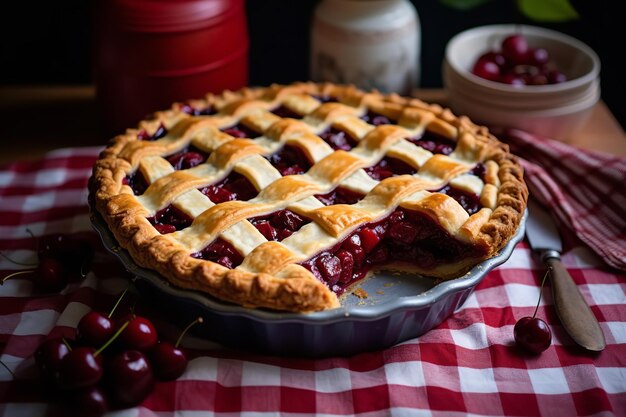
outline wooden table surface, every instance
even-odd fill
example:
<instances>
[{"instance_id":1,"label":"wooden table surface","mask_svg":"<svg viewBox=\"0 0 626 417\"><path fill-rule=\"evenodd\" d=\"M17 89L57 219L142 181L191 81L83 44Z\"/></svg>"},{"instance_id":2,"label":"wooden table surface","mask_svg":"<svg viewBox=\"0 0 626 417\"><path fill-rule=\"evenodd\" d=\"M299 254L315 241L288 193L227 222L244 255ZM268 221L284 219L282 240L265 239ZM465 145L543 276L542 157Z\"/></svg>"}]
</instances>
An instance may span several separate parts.
<instances>
[{"instance_id":1,"label":"wooden table surface","mask_svg":"<svg viewBox=\"0 0 626 417\"><path fill-rule=\"evenodd\" d=\"M0 87L0 165L18 160L33 160L53 149L64 147L105 145L111 136L102 126L99 120L94 86L50 86L32 87L23 87ZM567 142L571 145L615 154L626 157L626 134L607 107L603 102L598 102L588 123L584 128ZM416 90L415 95L423 100L435 103L446 104L445 92L439 89Z\"/></svg>"}]
</instances>

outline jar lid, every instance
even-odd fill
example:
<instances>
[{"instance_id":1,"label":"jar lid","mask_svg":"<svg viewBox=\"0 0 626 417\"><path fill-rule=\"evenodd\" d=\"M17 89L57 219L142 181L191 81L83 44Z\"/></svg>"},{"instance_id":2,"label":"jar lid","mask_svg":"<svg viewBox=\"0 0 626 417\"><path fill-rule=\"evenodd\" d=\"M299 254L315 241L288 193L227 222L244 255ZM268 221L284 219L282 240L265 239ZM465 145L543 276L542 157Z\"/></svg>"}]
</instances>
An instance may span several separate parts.
<instances>
[{"instance_id":1,"label":"jar lid","mask_svg":"<svg viewBox=\"0 0 626 417\"><path fill-rule=\"evenodd\" d=\"M243 0L104 0L100 0L100 6L109 17L108 21L110 25L117 26L117 29L141 32L167 32L193 30L205 27L214 19L223 19L228 14L240 12L243 7Z\"/></svg>"}]
</instances>

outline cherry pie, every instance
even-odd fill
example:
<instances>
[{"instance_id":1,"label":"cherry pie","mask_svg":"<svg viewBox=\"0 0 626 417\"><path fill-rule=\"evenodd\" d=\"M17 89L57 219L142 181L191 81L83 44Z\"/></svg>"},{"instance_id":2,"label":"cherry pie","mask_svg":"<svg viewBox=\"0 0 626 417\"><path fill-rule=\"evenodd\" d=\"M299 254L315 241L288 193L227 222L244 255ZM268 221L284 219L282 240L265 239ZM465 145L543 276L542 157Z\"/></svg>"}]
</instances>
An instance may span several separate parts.
<instances>
[{"instance_id":1,"label":"cherry pie","mask_svg":"<svg viewBox=\"0 0 626 417\"><path fill-rule=\"evenodd\" d=\"M208 95L205 99L176 104L114 139L98 158L91 180L91 201L116 238L139 265L158 271L174 286L196 290L244 306L303 312L339 307L339 297L369 273L380 268L406 270L440 279L460 277L479 262L497 254L516 232L526 207L527 191L520 165L504 144L465 117L455 117L449 110L414 99L359 90L353 87L331 84L299 83Z\"/></svg>"}]
</instances>

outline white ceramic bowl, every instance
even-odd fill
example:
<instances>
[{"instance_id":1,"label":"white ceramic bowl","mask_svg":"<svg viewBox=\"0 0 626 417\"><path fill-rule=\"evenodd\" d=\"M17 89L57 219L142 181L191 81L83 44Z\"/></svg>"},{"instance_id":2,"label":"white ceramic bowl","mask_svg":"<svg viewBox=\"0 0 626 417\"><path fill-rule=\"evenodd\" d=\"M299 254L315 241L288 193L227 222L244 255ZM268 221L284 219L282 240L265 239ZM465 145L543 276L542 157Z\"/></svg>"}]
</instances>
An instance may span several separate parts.
<instances>
[{"instance_id":1,"label":"white ceramic bowl","mask_svg":"<svg viewBox=\"0 0 626 417\"><path fill-rule=\"evenodd\" d=\"M443 66L443 81L451 108L455 113L467 115L476 123L497 127L511 127L559 140L565 141L577 130L583 127L600 96L600 62L596 53L581 41L559 32L535 26L505 24L478 27L461 32L451 39L446 48ZM547 49L551 60L567 77L568 81L557 84L514 86L484 79L473 74L471 70L477 58L487 51L500 49L501 42L505 37L515 33L523 33L531 47L541 47Z\"/></svg>"}]
</instances>

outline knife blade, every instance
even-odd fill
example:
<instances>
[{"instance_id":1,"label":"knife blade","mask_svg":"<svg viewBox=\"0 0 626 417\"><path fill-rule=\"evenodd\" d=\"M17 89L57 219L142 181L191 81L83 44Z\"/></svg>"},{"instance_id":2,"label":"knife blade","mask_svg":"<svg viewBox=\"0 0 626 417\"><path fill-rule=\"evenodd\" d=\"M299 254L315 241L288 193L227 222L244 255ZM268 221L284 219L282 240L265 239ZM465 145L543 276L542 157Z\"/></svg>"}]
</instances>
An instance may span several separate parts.
<instances>
[{"instance_id":1,"label":"knife blade","mask_svg":"<svg viewBox=\"0 0 626 417\"><path fill-rule=\"evenodd\" d=\"M526 223L526 233L528 241L533 251L538 254L541 260L550 270L550 277L553 296L556 312L564 328L574 341L579 345L590 351L602 351L606 345L604 334L596 318L567 270L562 263L560 257L562 250L562 244L560 235L550 213L543 208L540 204L531 199L528 203L528 217Z\"/></svg>"}]
</instances>

